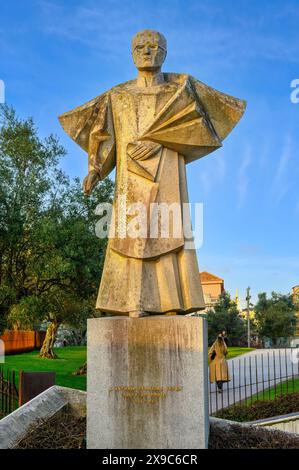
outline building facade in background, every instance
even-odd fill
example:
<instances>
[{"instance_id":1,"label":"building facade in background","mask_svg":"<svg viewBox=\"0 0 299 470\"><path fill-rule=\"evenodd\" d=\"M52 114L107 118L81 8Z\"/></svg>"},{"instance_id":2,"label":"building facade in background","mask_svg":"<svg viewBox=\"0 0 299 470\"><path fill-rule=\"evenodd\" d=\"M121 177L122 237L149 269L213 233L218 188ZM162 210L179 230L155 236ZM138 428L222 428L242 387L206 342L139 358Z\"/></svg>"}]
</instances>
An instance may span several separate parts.
<instances>
[{"instance_id":1,"label":"building facade in background","mask_svg":"<svg viewBox=\"0 0 299 470\"><path fill-rule=\"evenodd\" d=\"M220 296L224 291L224 280L211 273L205 271L200 273L200 278L203 290L204 297L205 303L207 308L213 307L218 300Z\"/></svg>"}]
</instances>

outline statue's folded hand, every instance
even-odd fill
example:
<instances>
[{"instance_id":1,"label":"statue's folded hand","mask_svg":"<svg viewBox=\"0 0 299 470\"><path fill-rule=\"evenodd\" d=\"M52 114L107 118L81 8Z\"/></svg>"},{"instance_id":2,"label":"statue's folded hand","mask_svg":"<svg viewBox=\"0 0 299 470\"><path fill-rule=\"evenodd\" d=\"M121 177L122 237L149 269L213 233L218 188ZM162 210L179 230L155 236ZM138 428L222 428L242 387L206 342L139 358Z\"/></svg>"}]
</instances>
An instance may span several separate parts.
<instances>
[{"instance_id":1,"label":"statue's folded hand","mask_svg":"<svg viewBox=\"0 0 299 470\"><path fill-rule=\"evenodd\" d=\"M160 150L162 146L158 144L151 142L145 142L135 141L137 142L129 143L127 147L127 152L130 157L134 160L145 160L157 154Z\"/></svg>"}]
</instances>

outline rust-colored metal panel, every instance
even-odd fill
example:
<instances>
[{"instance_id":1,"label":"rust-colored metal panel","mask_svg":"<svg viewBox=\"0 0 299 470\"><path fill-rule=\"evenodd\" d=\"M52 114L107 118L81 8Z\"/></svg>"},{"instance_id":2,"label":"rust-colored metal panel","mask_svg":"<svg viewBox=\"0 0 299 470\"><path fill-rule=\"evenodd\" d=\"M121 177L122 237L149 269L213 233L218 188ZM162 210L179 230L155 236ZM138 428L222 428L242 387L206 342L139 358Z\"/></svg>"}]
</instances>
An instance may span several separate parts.
<instances>
[{"instance_id":1,"label":"rust-colored metal panel","mask_svg":"<svg viewBox=\"0 0 299 470\"><path fill-rule=\"evenodd\" d=\"M28 372L20 371L19 382L19 406L24 404L55 384L55 372Z\"/></svg>"},{"instance_id":2,"label":"rust-colored metal panel","mask_svg":"<svg viewBox=\"0 0 299 470\"><path fill-rule=\"evenodd\" d=\"M40 348L43 342L46 333L42 331L12 331L6 330L0 339L4 341L5 347L5 354L7 355L16 354L24 352L28 352Z\"/></svg>"}]
</instances>

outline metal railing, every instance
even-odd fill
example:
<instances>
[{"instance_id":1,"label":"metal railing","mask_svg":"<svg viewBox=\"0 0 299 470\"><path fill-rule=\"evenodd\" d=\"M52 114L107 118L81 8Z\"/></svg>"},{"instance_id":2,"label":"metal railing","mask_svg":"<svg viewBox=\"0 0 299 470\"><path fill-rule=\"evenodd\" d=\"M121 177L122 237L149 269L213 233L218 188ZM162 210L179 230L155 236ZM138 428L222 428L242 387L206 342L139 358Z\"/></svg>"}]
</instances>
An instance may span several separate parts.
<instances>
[{"instance_id":1,"label":"metal railing","mask_svg":"<svg viewBox=\"0 0 299 470\"><path fill-rule=\"evenodd\" d=\"M8 369L4 370L4 368L0 366L0 419L15 410L18 406L18 389L16 383L16 375L14 370L10 370Z\"/></svg>"},{"instance_id":2,"label":"metal railing","mask_svg":"<svg viewBox=\"0 0 299 470\"><path fill-rule=\"evenodd\" d=\"M209 390L209 400L210 414L217 413L222 410L229 407L241 404L251 406L255 401L263 400L274 399L299 390L299 348L288 348L290 349L257 350L252 353L227 361L230 381L222 383L222 392L220 392L216 382L210 383ZM227 372L227 365L219 365L214 378L221 382L221 378L226 378Z\"/></svg>"}]
</instances>

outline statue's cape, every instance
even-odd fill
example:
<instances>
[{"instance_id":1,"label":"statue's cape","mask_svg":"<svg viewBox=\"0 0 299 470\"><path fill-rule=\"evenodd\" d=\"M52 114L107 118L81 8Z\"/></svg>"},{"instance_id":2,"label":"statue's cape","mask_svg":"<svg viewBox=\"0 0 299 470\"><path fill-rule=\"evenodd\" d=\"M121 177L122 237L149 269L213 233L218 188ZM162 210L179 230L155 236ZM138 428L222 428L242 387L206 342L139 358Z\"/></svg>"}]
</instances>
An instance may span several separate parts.
<instances>
[{"instance_id":1,"label":"statue's cape","mask_svg":"<svg viewBox=\"0 0 299 470\"><path fill-rule=\"evenodd\" d=\"M221 147L223 141L243 115L246 106L246 102L217 91L188 75L178 75L182 83L180 87L159 113L144 134L140 136L140 140L152 140L185 156L186 164L202 157ZM173 74L166 74L169 81L177 76Z\"/></svg>"},{"instance_id":2,"label":"statue's cape","mask_svg":"<svg viewBox=\"0 0 299 470\"><path fill-rule=\"evenodd\" d=\"M169 82L176 82L180 84L178 89L155 118L147 130L137 139L154 141L185 156L186 164L206 155L220 147L223 141L239 121L245 111L246 105L245 101L220 92L210 87L188 75L165 73L165 80ZM115 138L113 126L113 120L110 97L114 89L112 89L81 106L63 114L59 118L61 125L73 140L89 153L91 168L94 158L102 165L102 177L106 177L115 165ZM101 144L101 152L97 151ZM126 84L118 85L125 88Z\"/></svg>"},{"instance_id":3,"label":"statue's cape","mask_svg":"<svg viewBox=\"0 0 299 470\"><path fill-rule=\"evenodd\" d=\"M63 128L70 137L84 150L89 154L89 170L93 169L94 163L101 164L102 168L100 177L105 178L111 172L115 165L115 137L113 123L113 119L111 107L110 93L109 91L76 108L59 116L59 120ZM98 153L99 147L101 151Z\"/></svg>"}]
</instances>

